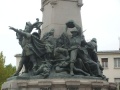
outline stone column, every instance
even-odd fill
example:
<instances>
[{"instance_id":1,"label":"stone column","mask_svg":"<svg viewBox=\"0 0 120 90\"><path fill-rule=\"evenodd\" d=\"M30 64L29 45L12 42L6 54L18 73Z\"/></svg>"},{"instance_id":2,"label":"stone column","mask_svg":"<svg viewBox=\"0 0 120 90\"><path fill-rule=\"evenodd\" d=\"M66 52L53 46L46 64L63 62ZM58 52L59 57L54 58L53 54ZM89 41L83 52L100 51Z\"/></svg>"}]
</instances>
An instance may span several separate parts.
<instances>
[{"instance_id":1,"label":"stone column","mask_svg":"<svg viewBox=\"0 0 120 90\"><path fill-rule=\"evenodd\" d=\"M21 56L21 54L17 54L15 55L16 59L16 71L18 69L19 63L21 59L22 54ZM23 65L22 71L21 69L20 74L23 72L24 72L25 69Z\"/></svg>"},{"instance_id":2,"label":"stone column","mask_svg":"<svg viewBox=\"0 0 120 90\"><path fill-rule=\"evenodd\" d=\"M74 20L78 25L82 27L81 16L80 10L82 5L83 5L82 2L82 0L41 0L42 2L41 1L42 5L41 10L43 13L43 21L42 30L42 34L49 31L53 28L55 29L55 37L59 36L61 33L65 31L65 30L66 25L64 24L70 20Z\"/></svg>"}]
</instances>

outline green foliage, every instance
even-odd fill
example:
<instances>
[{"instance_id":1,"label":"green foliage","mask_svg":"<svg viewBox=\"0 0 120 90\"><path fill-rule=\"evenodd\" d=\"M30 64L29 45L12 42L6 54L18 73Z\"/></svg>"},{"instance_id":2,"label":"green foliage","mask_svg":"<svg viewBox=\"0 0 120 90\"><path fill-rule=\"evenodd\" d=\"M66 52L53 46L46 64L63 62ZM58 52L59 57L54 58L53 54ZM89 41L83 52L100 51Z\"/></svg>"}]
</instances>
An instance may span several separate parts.
<instances>
[{"instance_id":1,"label":"green foliage","mask_svg":"<svg viewBox=\"0 0 120 90\"><path fill-rule=\"evenodd\" d=\"M1 86L6 80L8 78L12 75L13 75L13 74L16 70L17 69L10 64L9 65L5 65L5 58L2 51L1 53L0 51L0 88L1 90Z\"/></svg>"}]
</instances>

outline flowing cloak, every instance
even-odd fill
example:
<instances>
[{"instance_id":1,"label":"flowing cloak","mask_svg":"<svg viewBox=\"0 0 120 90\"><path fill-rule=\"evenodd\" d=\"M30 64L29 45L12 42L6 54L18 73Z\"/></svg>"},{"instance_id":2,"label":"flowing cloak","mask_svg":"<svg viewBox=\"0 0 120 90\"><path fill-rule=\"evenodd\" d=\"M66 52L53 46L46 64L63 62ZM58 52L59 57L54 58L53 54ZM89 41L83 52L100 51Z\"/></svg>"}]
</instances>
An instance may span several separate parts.
<instances>
[{"instance_id":1,"label":"flowing cloak","mask_svg":"<svg viewBox=\"0 0 120 90\"><path fill-rule=\"evenodd\" d=\"M47 53L46 50L45 46L46 48L46 44L39 39L39 38L34 35L31 36L31 40L32 44L31 42L32 46L31 48L32 50L37 56L38 57L40 58Z\"/></svg>"}]
</instances>

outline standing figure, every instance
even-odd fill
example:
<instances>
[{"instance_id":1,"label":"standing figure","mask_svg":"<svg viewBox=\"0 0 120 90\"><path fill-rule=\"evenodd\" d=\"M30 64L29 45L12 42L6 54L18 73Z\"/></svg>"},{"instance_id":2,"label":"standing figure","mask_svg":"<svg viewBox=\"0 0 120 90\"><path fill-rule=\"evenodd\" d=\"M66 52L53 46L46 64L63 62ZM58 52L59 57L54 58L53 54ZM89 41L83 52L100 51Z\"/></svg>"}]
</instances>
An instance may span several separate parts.
<instances>
[{"instance_id":1,"label":"standing figure","mask_svg":"<svg viewBox=\"0 0 120 90\"><path fill-rule=\"evenodd\" d=\"M20 60L18 68L16 72L13 76L14 76L18 75L21 70L24 64L25 69L24 73L27 73L30 68L32 68L28 65L28 64L31 62L27 63L29 62L24 62L24 61L21 57L21 60ZM21 47L22 48L23 48L22 45L23 36L21 34L17 33L16 32L16 36ZM24 31L20 29L19 31ZM29 66L29 68L28 70L28 66Z\"/></svg>"},{"instance_id":2,"label":"standing figure","mask_svg":"<svg viewBox=\"0 0 120 90\"><path fill-rule=\"evenodd\" d=\"M25 65L25 71L26 72L28 72L28 68L27 65L24 64L26 64L30 61L31 62L33 63L29 65L32 66L32 70L35 70L36 69L38 65L37 64L36 58L42 56L45 52L45 46L40 40L38 36L38 33L36 33L30 34L30 33L32 30L34 26L32 24L28 23L26 23L25 30L22 31L14 28L12 27L10 27L10 29L15 31L17 34L17 35L21 36L22 39L18 39L22 41L19 41L19 42L22 48L23 49L22 54L21 60L19 64L18 69L14 75L15 76L19 75L19 73L21 70L23 66L23 65Z\"/></svg>"},{"instance_id":3,"label":"standing figure","mask_svg":"<svg viewBox=\"0 0 120 90\"><path fill-rule=\"evenodd\" d=\"M86 42L82 42L84 43L81 43L81 46L79 50L79 54L78 52L80 58L81 58L84 63L84 64L88 70L88 72L91 76L102 77L102 73L100 69L98 64L94 61L92 60L89 54L87 49Z\"/></svg>"},{"instance_id":4,"label":"standing figure","mask_svg":"<svg viewBox=\"0 0 120 90\"><path fill-rule=\"evenodd\" d=\"M74 74L79 75L83 75L88 76L90 75L83 70L87 70L86 69L81 59L79 58L78 54L79 48L80 50L81 44L84 40L85 42L83 35L83 33L81 27L78 26L75 22L71 21L70 21L66 23L66 27L67 25L66 29L69 28L73 28L72 32L71 30L72 37L70 39L70 48L68 50L70 54L69 53L70 57L70 73L73 77Z\"/></svg>"},{"instance_id":5,"label":"standing figure","mask_svg":"<svg viewBox=\"0 0 120 90\"><path fill-rule=\"evenodd\" d=\"M99 59L98 61L97 50L97 42L96 38L94 38L89 42L87 44L87 49L90 56L92 60L98 64L101 71L102 72L103 72L103 68L100 64Z\"/></svg>"},{"instance_id":6,"label":"standing figure","mask_svg":"<svg viewBox=\"0 0 120 90\"><path fill-rule=\"evenodd\" d=\"M72 32L71 30L72 36L70 39L70 50L71 48L70 53L70 74L73 75L74 75L73 68L74 70L74 64L77 58L78 48L79 47L81 46L82 38L82 31L80 27L74 22L72 21L70 21L66 23L67 28L73 28Z\"/></svg>"}]
</instances>

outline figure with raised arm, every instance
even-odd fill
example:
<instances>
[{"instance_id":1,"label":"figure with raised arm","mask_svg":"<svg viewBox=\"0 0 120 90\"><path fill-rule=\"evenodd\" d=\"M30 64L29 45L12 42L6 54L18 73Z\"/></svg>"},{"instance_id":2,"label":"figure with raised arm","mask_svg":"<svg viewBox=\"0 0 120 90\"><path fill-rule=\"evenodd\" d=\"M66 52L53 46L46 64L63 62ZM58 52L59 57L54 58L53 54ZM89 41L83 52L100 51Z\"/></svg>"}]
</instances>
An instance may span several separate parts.
<instances>
[{"instance_id":1,"label":"figure with raised arm","mask_svg":"<svg viewBox=\"0 0 120 90\"><path fill-rule=\"evenodd\" d=\"M66 23L67 28L73 28L72 32L71 30L72 37L70 39L70 50L71 48L70 55L70 74L73 75L74 75L73 68L74 70L74 64L77 58L78 47L81 46L82 38L81 39L82 35L82 31L81 27L79 27L74 21L70 21Z\"/></svg>"},{"instance_id":2,"label":"figure with raised arm","mask_svg":"<svg viewBox=\"0 0 120 90\"><path fill-rule=\"evenodd\" d=\"M21 70L24 64L25 68L25 73L29 72L28 71L28 67L32 67L32 71L33 70L37 69L37 65L38 67L37 63L36 58L41 57L45 52L45 45L41 42L39 38L39 34L35 32L32 34L30 34L32 30L36 24L33 25L29 22L27 22L25 28L25 30L19 30L13 27L10 27L8 28L16 32L17 38L19 39L19 43L21 46L23 50L22 53L22 57L18 67L18 69L14 75L15 76L19 75L19 73ZM30 64L30 66L25 65L29 62L32 62L32 64Z\"/></svg>"}]
</instances>

